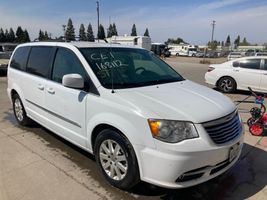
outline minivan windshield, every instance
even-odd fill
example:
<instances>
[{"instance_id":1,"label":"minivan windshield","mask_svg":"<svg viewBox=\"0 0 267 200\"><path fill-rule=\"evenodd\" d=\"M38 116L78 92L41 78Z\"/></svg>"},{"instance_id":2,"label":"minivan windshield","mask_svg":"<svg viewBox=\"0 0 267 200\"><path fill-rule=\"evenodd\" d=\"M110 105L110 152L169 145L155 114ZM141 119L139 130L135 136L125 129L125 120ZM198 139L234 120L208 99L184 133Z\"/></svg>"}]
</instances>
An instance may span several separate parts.
<instances>
[{"instance_id":1,"label":"minivan windshield","mask_svg":"<svg viewBox=\"0 0 267 200\"><path fill-rule=\"evenodd\" d=\"M159 84L182 81L185 79L180 75L166 63L152 53L143 49L125 48L116 48L112 47L108 48L104 47L100 47L98 48L80 48L81 52L89 64L99 80L104 87L110 89L117 89L139 87L151 85Z\"/></svg>"}]
</instances>

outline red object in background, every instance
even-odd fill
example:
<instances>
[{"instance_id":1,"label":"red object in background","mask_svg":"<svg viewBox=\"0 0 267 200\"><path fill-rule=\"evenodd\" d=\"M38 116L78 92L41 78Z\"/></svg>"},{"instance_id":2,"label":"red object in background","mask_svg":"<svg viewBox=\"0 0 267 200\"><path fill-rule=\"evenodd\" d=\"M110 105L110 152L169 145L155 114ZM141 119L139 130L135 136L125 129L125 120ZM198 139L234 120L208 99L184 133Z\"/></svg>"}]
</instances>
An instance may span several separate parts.
<instances>
[{"instance_id":1,"label":"red object in background","mask_svg":"<svg viewBox=\"0 0 267 200\"><path fill-rule=\"evenodd\" d=\"M250 131L252 135L258 136L262 136L264 132L264 128L262 124L258 123L254 123L256 124L252 124L249 128L249 132Z\"/></svg>"},{"instance_id":2,"label":"red object in background","mask_svg":"<svg viewBox=\"0 0 267 200\"><path fill-rule=\"evenodd\" d=\"M261 120L263 124L266 124L267 122L267 114L264 114Z\"/></svg>"}]
</instances>

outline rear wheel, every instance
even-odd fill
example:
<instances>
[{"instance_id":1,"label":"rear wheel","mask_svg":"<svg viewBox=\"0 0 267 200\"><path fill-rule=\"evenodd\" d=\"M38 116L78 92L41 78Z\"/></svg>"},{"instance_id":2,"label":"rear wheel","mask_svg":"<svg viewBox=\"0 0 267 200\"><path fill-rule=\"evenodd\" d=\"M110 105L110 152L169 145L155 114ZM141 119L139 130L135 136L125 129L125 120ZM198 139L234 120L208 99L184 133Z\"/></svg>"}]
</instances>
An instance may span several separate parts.
<instances>
[{"instance_id":1,"label":"rear wheel","mask_svg":"<svg viewBox=\"0 0 267 200\"><path fill-rule=\"evenodd\" d=\"M31 125L32 123L31 119L27 117L27 115L24 107L20 98L18 94L14 94L12 98L13 104L13 109L15 117L18 123L23 126Z\"/></svg>"},{"instance_id":2,"label":"rear wheel","mask_svg":"<svg viewBox=\"0 0 267 200\"><path fill-rule=\"evenodd\" d=\"M179 55L179 53L176 53L177 58Z\"/></svg>"},{"instance_id":3,"label":"rear wheel","mask_svg":"<svg viewBox=\"0 0 267 200\"><path fill-rule=\"evenodd\" d=\"M225 93L230 93L235 91L236 89L236 83L234 79L230 77L224 77L220 79L218 83L218 86L219 90L220 90Z\"/></svg>"},{"instance_id":4,"label":"rear wheel","mask_svg":"<svg viewBox=\"0 0 267 200\"><path fill-rule=\"evenodd\" d=\"M140 178L137 161L133 148L129 141L122 135L115 131L110 129L106 129L99 133L96 139L94 150L97 163L100 167L102 172L109 183L116 187L123 189L130 189L140 181Z\"/></svg>"}]
</instances>

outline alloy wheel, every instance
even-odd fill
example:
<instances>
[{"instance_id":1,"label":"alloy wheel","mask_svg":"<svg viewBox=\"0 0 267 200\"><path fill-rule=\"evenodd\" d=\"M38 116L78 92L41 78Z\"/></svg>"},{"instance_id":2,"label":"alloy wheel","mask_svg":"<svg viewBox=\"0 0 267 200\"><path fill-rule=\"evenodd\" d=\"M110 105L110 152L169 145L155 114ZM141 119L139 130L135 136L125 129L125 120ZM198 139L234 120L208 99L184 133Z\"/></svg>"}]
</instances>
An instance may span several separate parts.
<instances>
[{"instance_id":1,"label":"alloy wheel","mask_svg":"<svg viewBox=\"0 0 267 200\"><path fill-rule=\"evenodd\" d=\"M99 152L99 156L101 165L106 173L110 178L114 180L119 181L123 179L127 173L128 167L128 163L126 158L125 153L121 147L116 141L108 139L109 140L104 140L100 146Z\"/></svg>"}]
</instances>

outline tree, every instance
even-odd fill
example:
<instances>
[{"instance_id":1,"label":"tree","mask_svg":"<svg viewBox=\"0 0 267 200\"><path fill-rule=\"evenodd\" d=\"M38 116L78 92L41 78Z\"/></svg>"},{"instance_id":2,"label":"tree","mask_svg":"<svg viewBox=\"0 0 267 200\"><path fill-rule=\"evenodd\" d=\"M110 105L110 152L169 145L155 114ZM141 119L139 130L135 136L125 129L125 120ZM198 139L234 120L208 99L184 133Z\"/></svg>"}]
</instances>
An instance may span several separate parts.
<instances>
[{"instance_id":1,"label":"tree","mask_svg":"<svg viewBox=\"0 0 267 200\"><path fill-rule=\"evenodd\" d=\"M212 40L214 41L208 43L208 47L213 50L216 50L218 45L219 45L219 41L218 43L216 40Z\"/></svg>"},{"instance_id":2,"label":"tree","mask_svg":"<svg viewBox=\"0 0 267 200\"><path fill-rule=\"evenodd\" d=\"M6 42L6 40L4 32L2 28L0 30L0 42Z\"/></svg>"},{"instance_id":3,"label":"tree","mask_svg":"<svg viewBox=\"0 0 267 200\"><path fill-rule=\"evenodd\" d=\"M137 33L136 26L137 25L133 24L131 34L131 36L137 36Z\"/></svg>"},{"instance_id":4,"label":"tree","mask_svg":"<svg viewBox=\"0 0 267 200\"><path fill-rule=\"evenodd\" d=\"M40 28L38 40L41 41L45 40L44 39L44 33Z\"/></svg>"},{"instance_id":5,"label":"tree","mask_svg":"<svg viewBox=\"0 0 267 200\"><path fill-rule=\"evenodd\" d=\"M65 35L66 39L66 41L75 41L75 31L71 18L69 18L68 21Z\"/></svg>"},{"instance_id":6,"label":"tree","mask_svg":"<svg viewBox=\"0 0 267 200\"><path fill-rule=\"evenodd\" d=\"M110 24L108 29L107 32L107 38L109 38L113 36L114 34L114 32L112 24Z\"/></svg>"},{"instance_id":7,"label":"tree","mask_svg":"<svg viewBox=\"0 0 267 200\"><path fill-rule=\"evenodd\" d=\"M107 32L107 36L108 38L113 36L117 36L118 35L117 30L115 23L111 24L110 24L108 29Z\"/></svg>"},{"instance_id":8,"label":"tree","mask_svg":"<svg viewBox=\"0 0 267 200\"><path fill-rule=\"evenodd\" d=\"M242 46L247 46L251 44L247 41L246 37L245 36L242 42L242 43L239 44Z\"/></svg>"},{"instance_id":9,"label":"tree","mask_svg":"<svg viewBox=\"0 0 267 200\"><path fill-rule=\"evenodd\" d=\"M234 42L235 46L239 46L240 42L240 36L238 35Z\"/></svg>"},{"instance_id":10,"label":"tree","mask_svg":"<svg viewBox=\"0 0 267 200\"><path fill-rule=\"evenodd\" d=\"M87 33L86 37L87 35L87 40L91 42L94 42L95 41L94 37L95 39L93 32L92 26L90 22L87 29Z\"/></svg>"},{"instance_id":11,"label":"tree","mask_svg":"<svg viewBox=\"0 0 267 200\"><path fill-rule=\"evenodd\" d=\"M30 38L27 30L25 29L23 32L23 38L22 42L30 42Z\"/></svg>"},{"instance_id":12,"label":"tree","mask_svg":"<svg viewBox=\"0 0 267 200\"><path fill-rule=\"evenodd\" d=\"M16 31L16 37L15 41L19 43L23 43L24 41L24 32L21 27L22 26L18 26L18 27Z\"/></svg>"},{"instance_id":13,"label":"tree","mask_svg":"<svg viewBox=\"0 0 267 200\"><path fill-rule=\"evenodd\" d=\"M114 22L112 26L113 28L113 35L118 36L118 34L117 29L115 24Z\"/></svg>"},{"instance_id":14,"label":"tree","mask_svg":"<svg viewBox=\"0 0 267 200\"><path fill-rule=\"evenodd\" d=\"M46 30L44 33L44 38L45 40L49 40L50 39L48 35L48 32Z\"/></svg>"},{"instance_id":15,"label":"tree","mask_svg":"<svg viewBox=\"0 0 267 200\"><path fill-rule=\"evenodd\" d=\"M221 46L224 47L224 41L221 41Z\"/></svg>"},{"instance_id":16,"label":"tree","mask_svg":"<svg viewBox=\"0 0 267 200\"><path fill-rule=\"evenodd\" d=\"M100 24L99 27L98 35L98 39L105 39L106 35L105 37L105 32L104 28L102 24Z\"/></svg>"},{"instance_id":17,"label":"tree","mask_svg":"<svg viewBox=\"0 0 267 200\"><path fill-rule=\"evenodd\" d=\"M178 37L177 39L169 38L168 39L165 43L168 44L178 44L182 43L187 44L187 42L185 42L182 38Z\"/></svg>"},{"instance_id":18,"label":"tree","mask_svg":"<svg viewBox=\"0 0 267 200\"><path fill-rule=\"evenodd\" d=\"M149 32L147 27L144 34L144 36L150 37Z\"/></svg>"},{"instance_id":19,"label":"tree","mask_svg":"<svg viewBox=\"0 0 267 200\"><path fill-rule=\"evenodd\" d=\"M7 29L6 29L4 34L5 36L5 41L7 42L11 42L10 39L9 33Z\"/></svg>"},{"instance_id":20,"label":"tree","mask_svg":"<svg viewBox=\"0 0 267 200\"><path fill-rule=\"evenodd\" d=\"M85 28L83 24L80 25L79 34L79 40L82 41L86 41L87 40L85 30Z\"/></svg>"},{"instance_id":21,"label":"tree","mask_svg":"<svg viewBox=\"0 0 267 200\"><path fill-rule=\"evenodd\" d=\"M9 38L10 42L15 42L15 34L12 28L10 28L9 31Z\"/></svg>"},{"instance_id":22,"label":"tree","mask_svg":"<svg viewBox=\"0 0 267 200\"><path fill-rule=\"evenodd\" d=\"M230 46L231 44L230 35L228 35L225 43L225 46Z\"/></svg>"}]
</instances>

